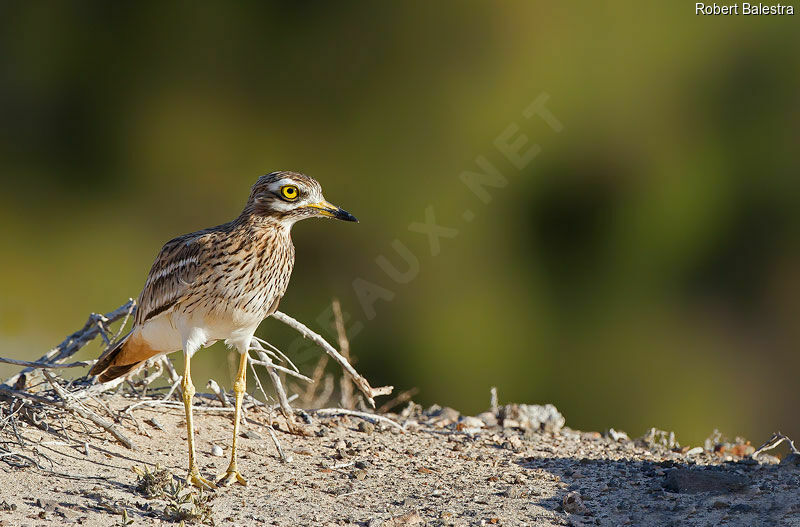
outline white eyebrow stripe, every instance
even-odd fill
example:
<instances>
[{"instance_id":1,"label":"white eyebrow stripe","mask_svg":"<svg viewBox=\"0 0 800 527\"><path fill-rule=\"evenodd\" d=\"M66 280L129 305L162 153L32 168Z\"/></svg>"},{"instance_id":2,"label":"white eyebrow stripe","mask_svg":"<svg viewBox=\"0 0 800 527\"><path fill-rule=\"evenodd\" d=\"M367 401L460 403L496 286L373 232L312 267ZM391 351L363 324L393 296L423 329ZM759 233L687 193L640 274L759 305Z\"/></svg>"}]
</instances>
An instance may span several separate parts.
<instances>
[{"instance_id":1,"label":"white eyebrow stripe","mask_svg":"<svg viewBox=\"0 0 800 527\"><path fill-rule=\"evenodd\" d=\"M152 275L147 279L146 286L159 279L170 274L179 269L198 262L198 258L195 256L193 256L179 261L169 265L163 269Z\"/></svg>"},{"instance_id":2,"label":"white eyebrow stripe","mask_svg":"<svg viewBox=\"0 0 800 527\"><path fill-rule=\"evenodd\" d=\"M290 185L296 185L294 181L294 180L287 178L282 178L284 179L278 180L275 184L279 189L281 186Z\"/></svg>"}]
</instances>

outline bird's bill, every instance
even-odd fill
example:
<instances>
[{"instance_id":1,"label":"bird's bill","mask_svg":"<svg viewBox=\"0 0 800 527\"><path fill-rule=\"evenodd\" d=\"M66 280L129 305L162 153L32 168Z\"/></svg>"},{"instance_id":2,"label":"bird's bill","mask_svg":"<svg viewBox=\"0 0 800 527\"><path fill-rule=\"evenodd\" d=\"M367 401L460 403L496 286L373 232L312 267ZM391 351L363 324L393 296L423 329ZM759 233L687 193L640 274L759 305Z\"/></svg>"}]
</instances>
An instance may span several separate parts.
<instances>
[{"instance_id":1,"label":"bird's bill","mask_svg":"<svg viewBox=\"0 0 800 527\"><path fill-rule=\"evenodd\" d=\"M318 210L318 215L326 217L329 217L345 221L358 222L358 220L353 215L341 208L326 201L321 201L323 202L313 203L306 206Z\"/></svg>"}]
</instances>

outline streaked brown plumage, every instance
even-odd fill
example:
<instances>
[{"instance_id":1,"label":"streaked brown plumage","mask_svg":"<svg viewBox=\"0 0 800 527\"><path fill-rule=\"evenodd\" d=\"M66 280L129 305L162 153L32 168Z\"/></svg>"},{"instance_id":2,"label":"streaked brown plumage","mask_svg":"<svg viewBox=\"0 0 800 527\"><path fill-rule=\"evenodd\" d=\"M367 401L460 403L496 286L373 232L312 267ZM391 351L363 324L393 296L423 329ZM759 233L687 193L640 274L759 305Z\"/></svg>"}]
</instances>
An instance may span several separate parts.
<instances>
[{"instance_id":1,"label":"streaked brown plumage","mask_svg":"<svg viewBox=\"0 0 800 527\"><path fill-rule=\"evenodd\" d=\"M288 285L294 262L294 249L289 231L295 222L308 217L327 217L356 222L352 215L324 200L320 186L313 178L294 172L274 172L258 179L240 216L229 223L177 237L165 244L153 265L138 300L138 306L132 330L114 347L102 355L89 373L98 375L101 383L126 374L154 356L183 350L186 360L183 383L189 447L189 482L199 486L214 487L212 483L200 476L195 462L191 402L194 391L190 374L190 358L197 350L221 339L241 352L240 367L234 387L236 406L231 464L222 481L227 484L235 480L246 483L236 469L236 442L242 396L245 388L246 354L255 331L261 321L275 311Z\"/></svg>"}]
</instances>

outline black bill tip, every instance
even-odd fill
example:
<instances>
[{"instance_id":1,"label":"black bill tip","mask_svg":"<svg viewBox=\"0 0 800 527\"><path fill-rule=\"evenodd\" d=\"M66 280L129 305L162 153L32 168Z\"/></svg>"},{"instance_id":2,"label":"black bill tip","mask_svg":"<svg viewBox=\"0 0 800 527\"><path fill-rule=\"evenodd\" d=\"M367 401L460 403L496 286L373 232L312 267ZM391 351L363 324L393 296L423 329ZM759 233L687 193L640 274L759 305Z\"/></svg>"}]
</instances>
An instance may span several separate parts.
<instances>
[{"instance_id":1,"label":"black bill tip","mask_svg":"<svg viewBox=\"0 0 800 527\"><path fill-rule=\"evenodd\" d=\"M348 212L341 208L337 208L333 214L335 218L340 220L358 223L358 219L354 216Z\"/></svg>"}]
</instances>

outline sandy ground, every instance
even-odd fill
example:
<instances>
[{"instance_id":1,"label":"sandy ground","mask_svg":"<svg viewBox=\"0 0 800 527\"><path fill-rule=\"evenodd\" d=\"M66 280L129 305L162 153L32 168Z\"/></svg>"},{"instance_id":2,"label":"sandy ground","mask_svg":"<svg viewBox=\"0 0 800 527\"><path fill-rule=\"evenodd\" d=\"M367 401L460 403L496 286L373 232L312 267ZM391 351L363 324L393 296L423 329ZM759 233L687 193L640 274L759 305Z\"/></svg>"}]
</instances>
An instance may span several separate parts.
<instances>
[{"instance_id":1,"label":"sandy ground","mask_svg":"<svg viewBox=\"0 0 800 527\"><path fill-rule=\"evenodd\" d=\"M305 436L288 434L281 419L277 435L291 461L282 463L264 425L270 419L265 411L250 411L240 442L240 470L250 480L247 487L236 485L191 498L180 486L187 467L183 411L170 408L134 410L140 429L128 418L118 424L135 442L135 450L125 448L108 435L64 417L46 432L16 418L16 435L7 420L2 432L3 449L22 453L42 466L37 469L21 458L5 455L0 473L0 526L74 524L91 526L176 524L179 518L219 525L347 525L395 527L409 525L682 525L800 525L800 466L767 456L767 464L711 452L677 453L661 446L565 429L555 432L524 430L518 427L486 426L474 417L466 419L453 410L412 411L398 418L407 425L405 431L353 417L315 416L304 426ZM195 413L199 465L206 477L222 474L227 465L232 424L230 415L208 411ZM155 472L157 466L167 469L153 485L144 486L132 467ZM113 413L135 402L119 396L103 400ZM222 457L211 454L214 445L223 448ZM3 416L8 414L8 401L2 403ZM161 429L149 422L154 417Z\"/></svg>"}]
</instances>

